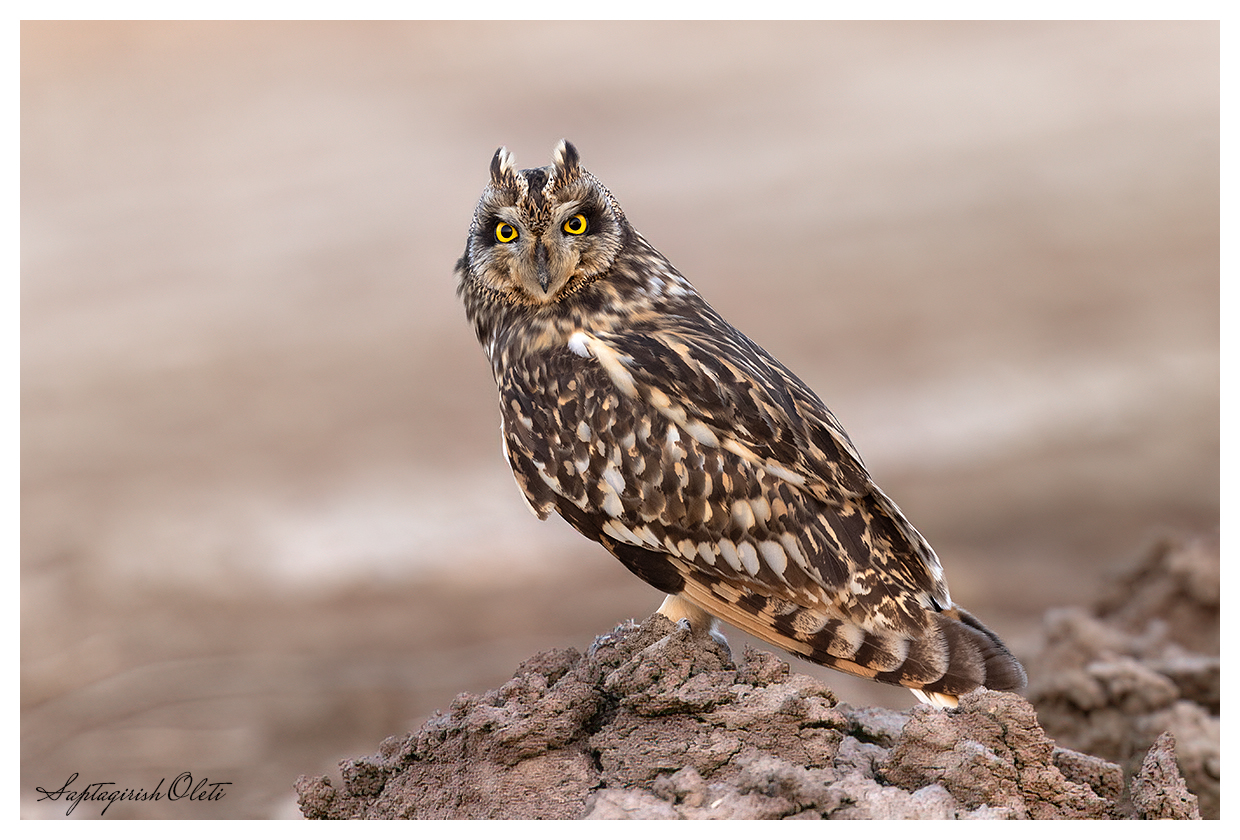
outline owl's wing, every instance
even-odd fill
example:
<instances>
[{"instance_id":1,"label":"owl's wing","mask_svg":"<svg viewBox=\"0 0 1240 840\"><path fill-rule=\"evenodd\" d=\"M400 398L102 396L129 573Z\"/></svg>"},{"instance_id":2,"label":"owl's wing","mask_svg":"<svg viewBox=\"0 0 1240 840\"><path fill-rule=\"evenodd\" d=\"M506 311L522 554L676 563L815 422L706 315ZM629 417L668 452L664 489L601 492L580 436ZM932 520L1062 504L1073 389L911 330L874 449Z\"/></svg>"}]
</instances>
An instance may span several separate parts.
<instances>
[{"instance_id":1,"label":"owl's wing","mask_svg":"<svg viewBox=\"0 0 1240 840\"><path fill-rule=\"evenodd\" d=\"M826 586L853 586L866 577L883 592L922 599L917 615L934 600L946 607L950 602L937 557L894 504L873 483L853 445L833 414L803 382L741 333L720 319L715 323L680 322L678 329L594 335L583 340L614 386L647 413L667 421L666 433L679 438L675 447L646 445L643 451L675 470L678 449L699 453L704 463L696 469L709 477L713 470L721 486L705 496L727 504L726 516L712 520L725 538L732 535L761 543L755 520L770 519L765 506L778 509L775 535L785 534L807 540L801 551L811 578ZM670 529L694 520L679 515L663 522Z\"/></svg>"},{"instance_id":2,"label":"owl's wing","mask_svg":"<svg viewBox=\"0 0 1240 840\"><path fill-rule=\"evenodd\" d=\"M585 535L600 542L640 577L771 643L820 663L872 679L955 695L984 683L1005 688L1000 662L1012 659L993 634L951 604L936 556L894 504L874 486L838 422L804 384L732 328L703 336L682 329L612 334L576 333L565 349L530 357L500 383L509 460L531 506L544 517L553 508Z\"/></svg>"},{"instance_id":3,"label":"owl's wing","mask_svg":"<svg viewBox=\"0 0 1240 840\"><path fill-rule=\"evenodd\" d=\"M664 414L701 443L723 448L750 462L767 464L771 471L827 502L837 503L867 495L874 487L855 446L831 411L797 376L702 303L693 320L679 319L674 328L620 333L584 334L581 344L604 366L618 388Z\"/></svg>"}]
</instances>

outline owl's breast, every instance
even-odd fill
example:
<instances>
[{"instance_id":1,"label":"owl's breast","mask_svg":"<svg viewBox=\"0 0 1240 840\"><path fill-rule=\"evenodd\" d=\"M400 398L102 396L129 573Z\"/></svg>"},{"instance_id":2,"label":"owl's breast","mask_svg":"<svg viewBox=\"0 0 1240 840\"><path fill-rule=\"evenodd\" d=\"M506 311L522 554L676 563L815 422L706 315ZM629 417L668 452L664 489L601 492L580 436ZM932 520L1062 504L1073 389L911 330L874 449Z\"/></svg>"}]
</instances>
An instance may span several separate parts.
<instances>
[{"instance_id":1,"label":"owl's breast","mask_svg":"<svg viewBox=\"0 0 1240 840\"><path fill-rule=\"evenodd\" d=\"M582 357L563 347L527 354L508 365L499 381L503 435L510 463L532 505L542 516L559 502L575 504L582 508L617 509L618 494L625 484L619 477L621 443L631 436L635 444L637 423L633 408L615 388L595 358Z\"/></svg>"}]
</instances>

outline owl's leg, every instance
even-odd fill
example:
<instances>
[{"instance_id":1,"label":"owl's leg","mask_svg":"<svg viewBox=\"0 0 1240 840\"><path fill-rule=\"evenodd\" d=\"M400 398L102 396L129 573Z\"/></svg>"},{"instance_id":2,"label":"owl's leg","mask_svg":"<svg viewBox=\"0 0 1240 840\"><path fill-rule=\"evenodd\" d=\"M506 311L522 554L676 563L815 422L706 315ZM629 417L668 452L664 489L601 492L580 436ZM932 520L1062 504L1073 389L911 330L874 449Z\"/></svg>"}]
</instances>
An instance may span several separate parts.
<instances>
[{"instance_id":1,"label":"owl's leg","mask_svg":"<svg viewBox=\"0 0 1240 840\"><path fill-rule=\"evenodd\" d=\"M667 595L657 612L675 623L682 623L694 632L707 634L731 656L730 646L726 638L719 628L719 620L690 601L677 595Z\"/></svg>"}]
</instances>

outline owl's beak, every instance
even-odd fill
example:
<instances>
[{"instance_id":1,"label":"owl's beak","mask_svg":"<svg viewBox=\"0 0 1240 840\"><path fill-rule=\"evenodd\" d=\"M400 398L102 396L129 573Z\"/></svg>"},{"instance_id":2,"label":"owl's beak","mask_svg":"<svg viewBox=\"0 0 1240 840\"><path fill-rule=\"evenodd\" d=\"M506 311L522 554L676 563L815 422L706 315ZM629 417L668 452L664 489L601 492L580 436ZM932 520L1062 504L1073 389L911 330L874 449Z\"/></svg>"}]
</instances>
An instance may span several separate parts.
<instances>
[{"instance_id":1,"label":"owl's beak","mask_svg":"<svg viewBox=\"0 0 1240 840\"><path fill-rule=\"evenodd\" d=\"M548 290L550 281L548 263L548 252L545 244L540 239L535 246L535 256L536 270L538 281L544 293Z\"/></svg>"}]
</instances>

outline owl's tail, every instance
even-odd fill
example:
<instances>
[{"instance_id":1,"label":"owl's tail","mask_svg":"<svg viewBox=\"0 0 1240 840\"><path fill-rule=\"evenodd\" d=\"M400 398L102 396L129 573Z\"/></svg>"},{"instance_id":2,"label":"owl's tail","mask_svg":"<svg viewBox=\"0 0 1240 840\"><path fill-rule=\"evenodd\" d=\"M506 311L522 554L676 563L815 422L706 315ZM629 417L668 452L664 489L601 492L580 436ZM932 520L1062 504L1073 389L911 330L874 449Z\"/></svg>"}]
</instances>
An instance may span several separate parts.
<instances>
[{"instance_id":1,"label":"owl's tail","mask_svg":"<svg viewBox=\"0 0 1240 840\"><path fill-rule=\"evenodd\" d=\"M750 595L738 603L690 577L679 597L693 602L698 608L780 648L810 661L867 679L910 688L919 699L940 706L954 706L958 696L982 686L992 690L1019 691L1027 685L1025 670L997 636L968 612L957 607L940 612L927 612L927 621L918 636L912 638L889 631L867 630L842 617L825 617L811 609L777 599Z\"/></svg>"},{"instance_id":2,"label":"owl's tail","mask_svg":"<svg viewBox=\"0 0 1240 840\"><path fill-rule=\"evenodd\" d=\"M947 644L947 669L940 679L918 687L908 686L918 698L933 705L955 707L957 696L979 687L995 690L1020 691L1028 684L1024 668L995 634L968 612L955 606L950 611L932 614L938 629Z\"/></svg>"}]
</instances>

